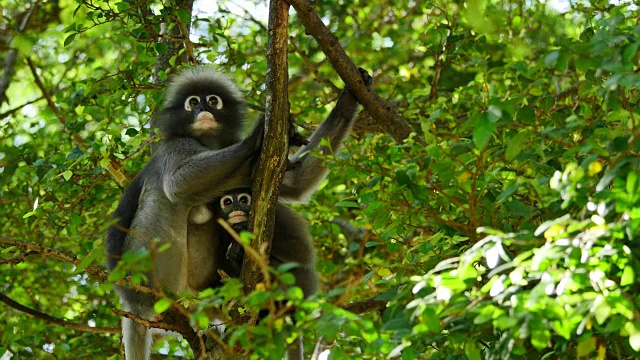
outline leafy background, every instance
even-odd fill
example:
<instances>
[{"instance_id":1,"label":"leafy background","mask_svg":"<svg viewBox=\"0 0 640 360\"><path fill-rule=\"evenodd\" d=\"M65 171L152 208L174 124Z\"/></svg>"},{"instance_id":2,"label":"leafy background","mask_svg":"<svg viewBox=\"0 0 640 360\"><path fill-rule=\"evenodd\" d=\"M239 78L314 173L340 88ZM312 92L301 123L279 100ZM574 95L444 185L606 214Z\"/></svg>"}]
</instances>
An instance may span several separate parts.
<instances>
[{"instance_id":1,"label":"leafy background","mask_svg":"<svg viewBox=\"0 0 640 360\"><path fill-rule=\"evenodd\" d=\"M315 8L354 62L374 74L374 90L398 111L428 145L423 147L413 138L397 143L363 112L352 134L330 165L330 176L309 204L295 207L309 219L316 246L323 292L305 303L295 291L283 294L298 306L295 326L283 317L256 325L236 324L231 341L254 350L254 358L278 357L285 329L303 331L309 355L316 346L331 358L476 359L613 359L637 358L640 347L640 318L638 297L640 202L639 156L640 42L638 7L630 2L584 1L545 3L513 0L321 2ZM121 357L116 296L103 273L103 237L122 190L110 167L117 165L130 178L149 160L149 118L162 102L163 83L182 58L166 55L185 42L175 38L158 41L162 22L171 29L191 23L191 41L198 63L212 63L232 75L255 110L265 104L266 7L260 2L197 2L193 13L180 1L111 2L71 0L19 2L1 0L1 55L5 63L0 86L0 243L1 354L15 358L60 358ZM291 110L301 131L310 131L327 115L343 84L293 12L289 45ZM244 298L236 281L192 300L208 308L242 297L249 306L266 301L255 294ZM340 307L369 298L387 302L384 310L349 312ZM179 357L190 354L184 342L158 341L159 352ZM37 311L29 315L18 304Z\"/></svg>"}]
</instances>

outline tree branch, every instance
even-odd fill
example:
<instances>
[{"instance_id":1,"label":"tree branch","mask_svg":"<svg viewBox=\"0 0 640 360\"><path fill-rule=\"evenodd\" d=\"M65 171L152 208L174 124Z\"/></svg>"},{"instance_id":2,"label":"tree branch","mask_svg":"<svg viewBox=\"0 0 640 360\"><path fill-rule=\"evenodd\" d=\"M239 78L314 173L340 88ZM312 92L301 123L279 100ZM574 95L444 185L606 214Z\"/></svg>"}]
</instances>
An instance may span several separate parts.
<instances>
[{"instance_id":1,"label":"tree branch","mask_svg":"<svg viewBox=\"0 0 640 360\"><path fill-rule=\"evenodd\" d=\"M41 245L8 238L4 237L0 237L0 243L28 250L32 252L36 252L48 257L73 264L77 266L80 262L75 255L68 255L50 248ZM106 282L109 275L107 272L95 266L89 266L86 270L86 272L94 277L99 281Z\"/></svg>"},{"instance_id":2,"label":"tree branch","mask_svg":"<svg viewBox=\"0 0 640 360\"><path fill-rule=\"evenodd\" d=\"M3 74L0 80L0 107L4 102L8 102L8 99L6 95L7 90L12 77L15 71L14 69L18 53L18 49L11 48L8 53L5 59L5 64ZM23 33L30 18L33 13L40 3L37 1L31 5L24 16L17 30L18 33ZM9 45L11 42L9 40Z\"/></svg>"},{"instance_id":3,"label":"tree branch","mask_svg":"<svg viewBox=\"0 0 640 360\"><path fill-rule=\"evenodd\" d=\"M40 255L76 265L79 265L81 261L75 255L68 255L48 247L33 243L26 242L0 236L0 244L4 244L22 249L28 250L28 256ZM128 278L124 278L116 283L143 293L158 297L161 297L169 295L173 298L175 298L174 294L169 294L165 291L160 291L146 286L129 284ZM86 268L85 272L97 280L104 283L108 281L109 273L99 267L91 265Z\"/></svg>"},{"instance_id":4,"label":"tree branch","mask_svg":"<svg viewBox=\"0 0 640 360\"><path fill-rule=\"evenodd\" d=\"M201 334L197 333L191 326L189 321L189 317L182 313L176 308L170 309L161 316L162 320L156 321L147 320L129 312L114 308L111 310L116 314L128 318L149 328L154 328L176 332L182 335L184 339L188 342L197 360L198 359L206 359L206 352L204 340Z\"/></svg>"},{"instance_id":5,"label":"tree branch","mask_svg":"<svg viewBox=\"0 0 640 360\"><path fill-rule=\"evenodd\" d=\"M61 319L52 316L30 308L19 303L0 292L0 301L17 310L56 325L60 325L71 329L95 333L120 333L120 329L116 328L100 328L74 323Z\"/></svg>"},{"instance_id":6,"label":"tree branch","mask_svg":"<svg viewBox=\"0 0 640 360\"><path fill-rule=\"evenodd\" d=\"M379 311L385 309L388 302L380 300L375 300L375 298L365 300L356 302L349 303L341 307L341 308L356 314L361 314L374 311Z\"/></svg>"},{"instance_id":7,"label":"tree branch","mask_svg":"<svg viewBox=\"0 0 640 360\"><path fill-rule=\"evenodd\" d=\"M33 62L29 57L26 60L33 76L35 82L45 98L49 107L58 119L67 133L69 133L65 126L68 121L60 111L57 105L56 105L41 79ZM86 143L84 139L77 134L71 134L72 137L75 143L85 149L89 147Z\"/></svg>"},{"instance_id":8,"label":"tree branch","mask_svg":"<svg viewBox=\"0 0 640 360\"><path fill-rule=\"evenodd\" d=\"M338 74L352 93L381 127L397 141L401 142L409 136L413 130L409 124L403 119L395 109L364 84L359 71L340 45L337 38L329 31L320 18L311 3L306 0L287 0L294 8L307 33L314 37ZM415 137L420 144L427 145L421 137Z\"/></svg>"},{"instance_id":9,"label":"tree branch","mask_svg":"<svg viewBox=\"0 0 640 360\"><path fill-rule=\"evenodd\" d=\"M160 26L161 28L159 32L161 37L160 42L166 46L167 50L165 53L159 55L154 65L153 74L153 83L157 85L162 84L163 80L161 74L166 73L168 69L172 68L171 61L172 57L178 57L175 62L176 65L180 65L184 62L182 58L178 56L181 50L185 48L185 38L178 42L171 39L173 39L181 37L181 28L178 24L171 28L170 32L167 35L168 24L163 22ZM192 13L193 5L193 0L177 0L174 5L176 9L182 9L190 14ZM183 24L182 30L186 31L187 42L191 23L187 24ZM152 118L151 128L155 127Z\"/></svg>"},{"instance_id":10,"label":"tree branch","mask_svg":"<svg viewBox=\"0 0 640 360\"><path fill-rule=\"evenodd\" d=\"M29 256L38 254L37 252L33 251L27 251L15 257L9 259L5 259L0 261L0 265L9 264L14 265L22 262Z\"/></svg>"},{"instance_id":11,"label":"tree branch","mask_svg":"<svg viewBox=\"0 0 640 360\"><path fill-rule=\"evenodd\" d=\"M289 6L284 0L270 0L269 13L267 56L267 73L266 78L267 92L265 132L262 151L252 185L253 203L249 228L255 235L251 245L254 249L264 249L265 257L269 256L275 221L275 208L278 202L279 186L283 178L287 160L289 121L289 108L287 88L288 80L288 12ZM247 291L251 291L262 279L259 263L245 255L241 277L242 281Z\"/></svg>"}]
</instances>

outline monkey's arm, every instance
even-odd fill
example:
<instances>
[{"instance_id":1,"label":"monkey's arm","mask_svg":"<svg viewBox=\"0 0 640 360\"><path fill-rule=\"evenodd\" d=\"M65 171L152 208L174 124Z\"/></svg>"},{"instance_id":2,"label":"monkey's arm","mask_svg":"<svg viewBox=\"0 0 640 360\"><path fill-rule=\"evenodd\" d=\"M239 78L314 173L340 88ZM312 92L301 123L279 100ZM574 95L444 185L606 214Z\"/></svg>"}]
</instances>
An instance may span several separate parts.
<instances>
[{"instance_id":1,"label":"monkey's arm","mask_svg":"<svg viewBox=\"0 0 640 360\"><path fill-rule=\"evenodd\" d=\"M172 202L178 201L196 204L203 204L220 195L229 189L237 187L246 187L249 183L249 166L242 166L249 163L252 152L249 148L236 144L220 150L209 150L192 155L181 153L174 153L167 160L163 178L163 188L166 195Z\"/></svg>"},{"instance_id":2,"label":"monkey's arm","mask_svg":"<svg viewBox=\"0 0 640 360\"><path fill-rule=\"evenodd\" d=\"M308 153L316 150L324 138L328 139L330 147L324 146L320 147L319 151L326 154L339 149L343 141L348 135L353 125L358 104L354 96L345 88L340 95L336 105L329 115L311 136L308 144L300 148L298 152L289 160L297 166L286 172L280 190L280 198L287 202L306 202L326 176L328 171L321 160ZM368 87L372 82L372 77L364 70L359 68L363 80Z\"/></svg>"},{"instance_id":3,"label":"monkey's arm","mask_svg":"<svg viewBox=\"0 0 640 360\"><path fill-rule=\"evenodd\" d=\"M264 123L260 122L250 137L241 142L219 150L210 150L199 144L196 140L189 138L176 139L166 143L164 148L167 152L162 173L162 184L165 194L172 202L179 201L195 205L204 204L232 189L250 186L251 166L253 158L259 155L264 128Z\"/></svg>"}]
</instances>

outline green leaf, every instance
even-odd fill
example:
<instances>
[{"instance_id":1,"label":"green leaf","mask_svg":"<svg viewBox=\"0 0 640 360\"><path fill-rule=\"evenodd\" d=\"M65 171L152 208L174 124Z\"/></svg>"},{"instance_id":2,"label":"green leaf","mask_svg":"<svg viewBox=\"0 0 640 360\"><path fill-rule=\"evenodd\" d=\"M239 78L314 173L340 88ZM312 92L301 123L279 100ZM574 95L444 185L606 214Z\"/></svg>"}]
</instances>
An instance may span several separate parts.
<instances>
[{"instance_id":1,"label":"green leaf","mask_svg":"<svg viewBox=\"0 0 640 360\"><path fill-rule=\"evenodd\" d=\"M482 0L471 0L466 2L467 6L466 11L464 11L464 17L474 30L478 32L487 35L492 35L495 31L494 27L492 23L484 13L484 4Z\"/></svg>"},{"instance_id":2,"label":"green leaf","mask_svg":"<svg viewBox=\"0 0 640 360\"><path fill-rule=\"evenodd\" d=\"M162 298L155 302L154 307L154 311L158 314L160 314L168 310L171 306L173 302L171 299L167 298Z\"/></svg>"},{"instance_id":3,"label":"green leaf","mask_svg":"<svg viewBox=\"0 0 640 360\"><path fill-rule=\"evenodd\" d=\"M65 38L64 43L64 47L66 47L70 45L74 40L77 34L76 33L72 33Z\"/></svg>"},{"instance_id":4,"label":"green leaf","mask_svg":"<svg viewBox=\"0 0 640 360\"><path fill-rule=\"evenodd\" d=\"M507 161L511 161L517 157L521 152L525 148L529 145L528 142L530 138L530 134L528 130L524 130L519 132L509 140L507 146L506 150L505 155Z\"/></svg>"},{"instance_id":5,"label":"green leaf","mask_svg":"<svg viewBox=\"0 0 640 360\"><path fill-rule=\"evenodd\" d=\"M454 170L453 165L451 160L447 158L442 159L433 163L432 167L436 174L440 177L442 181L448 181L452 179L454 175Z\"/></svg>"},{"instance_id":6,"label":"green leaf","mask_svg":"<svg viewBox=\"0 0 640 360\"><path fill-rule=\"evenodd\" d=\"M74 271L74 273L78 273L82 272L86 269L98 258L102 258L103 254L103 251L98 251L103 249L99 247L100 248L94 247L94 249L89 252L86 257L84 257L80 263L77 266Z\"/></svg>"},{"instance_id":7,"label":"green leaf","mask_svg":"<svg viewBox=\"0 0 640 360\"><path fill-rule=\"evenodd\" d=\"M577 356L580 357L587 357L590 353L596 349L596 339L592 337L588 337L588 338L580 340L578 343L577 350Z\"/></svg>"},{"instance_id":8,"label":"green leaf","mask_svg":"<svg viewBox=\"0 0 640 360\"><path fill-rule=\"evenodd\" d=\"M339 207L356 208L360 208L360 206L357 202L351 201L339 201L333 206Z\"/></svg>"},{"instance_id":9,"label":"green leaf","mask_svg":"<svg viewBox=\"0 0 640 360\"><path fill-rule=\"evenodd\" d=\"M537 349L544 349L549 344L549 340L551 340L551 333L548 328L544 328L540 329L531 329L531 344Z\"/></svg>"},{"instance_id":10,"label":"green leaf","mask_svg":"<svg viewBox=\"0 0 640 360\"><path fill-rule=\"evenodd\" d=\"M69 170L67 170L63 172L62 175L65 180L65 181L69 181L73 175L73 172Z\"/></svg>"},{"instance_id":11,"label":"green leaf","mask_svg":"<svg viewBox=\"0 0 640 360\"><path fill-rule=\"evenodd\" d=\"M571 323L568 321L553 321L552 324L553 330L565 339L568 340L571 338Z\"/></svg>"},{"instance_id":12,"label":"green leaf","mask_svg":"<svg viewBox=\"0 0 640 360\"><path fill-rule=\"evenodd\" d=\"M623 286L632 285L635 281L635 275L633 267L629 265L628 265L624 267L620 282L620 285Z\"/></svg>"},{"instance_id":13,"label":"green leaf","mask_svg":"<svg viewBox=\"0 0 640 360\"><path fill-rule=\"evenodd\" d=\"M399 185L407 185L411 184L411 180L409 176L406 171L400 170L399 170L395 172L396 181L397 181Z\"/></svg>"},{"instance_id":14,"label":"green leaf","mask_svg":"<svg viewBox=\"0 0 640 360\"><path fill-rule=\"evenodd\" d=\"M133 128L127 128L127 130L125 132L126 135L132 137L138 136L139 132L137 129Z\"/></svg>"},{"instance_id":15,"label":"green leaf","mask_svg":"<svg viewBox=\"0 0 640 360\"><path fill-rule=\"evenodd\" d=\"M423 202L429 200L429 190L427 187L423 186L415 186L411 187L411 192L414 198L419 201Z\"/></svg>"},{"instance_id":16,"label":"green leaf","mask_svg":"<svg viewBox=\"0 0 640 360\"><path fill-rule=\"evenodd\" d=\"M131 5L129 3L125 2L119 2L114 5L119 13L120 12L127 10Z\"/></svg>"},{"instance_id":17,"label":"green leaf","mask_svg":"<svg viewBox=\"0 0 640 360\"><path fill-rule=\"evenodd\" d=\"M517 182L514 182L510 184L496 197L496 203L501 203L516 192L520 186Z\"/></svg>"},{"instance_id":18,"label":"green leaf","mask_svg":"<svg viewBox=\"0 0 640 360\"><path fill-rule=\"evenodd\" d=\"M516 118L518 122L525 124L532 124L534 123L536 119L536 115L535 111L532 107L528 106L523 106L525 107L520 108L516 114Z\"/></svg>"},{"instance_id":19,"label":"green leaf","mask_svg":"<svg viewBox=\"0 0 640 360\"><path fill-rule=\"evenodd\" d=\"M158 247L158 252L161 253L166 251L171 247L171 243L167 242L165 243L164 243Z\"/></svg>"},{"instance_id":20,"label":"green leaf","mask_svg":"<svg viewBox=\"0 0 640 360\"><path fill-rule=\"evenodd\" d=\"M624 51L623 52L623 61L629 63L629 62L633 63L635 58L637 57L638 49L638 48L640 44L637 42L635 42L626 47Z\"/></svg>"},{"instance_id":21,"label":"green leaf","mask_svg":"<svg viewBox=\"0 0 640 360\"><path fill-rule=\"evenodd\" d=\"M627 192L632 199L635 194L638 186L638 175L635 171L631 171L627 176L626 189Z\"/></svg>"},{"instance_id":22,"label":"green leaf","mask_svg":"<svg viewBox=\"0 0 640 360\"><path fill-rule=\"evenodd\" d=\"M466 357L469 360L481 360L482 358L480 350L477 346L474 340L475 339L470 339L465 342L464 349Z\"/></svg>"},{"instance_id":23,"label":"green leaf","mask_svg":"<svg viewBox=\"0 0 640 360\"><path fill-rule=\"evenodd\" d=\"M487 115L483 114L476 121L473 133L473 141L476 148L481 149L486 145L496 128L496 124L488 119Z\"/></svg>"},{"instance_id":24,"label":"green leaf","mask_svg":"<svg viewBox=\"0 0 640 360\"><path fill-rule=\"evenodd\" d=\"M182 22L185 24L190 24L191 20L191 14L189 11L180 8L176 10L176 13L181 22Z\"/></svg>"},{"instance_id":25,"label":"green leaf","mask_svg":"<svg viewBox=\"0 0 640 360\"><path fill-rule=\"evenodd\" d=\"M168 50L168 48L166 44L161 42L159 42L154 45L156 52L161 55L165 54Z\"/></svg>"},{"instance_id":26,"label":"green leaf","mask_svg":"<svg viewBox=\"0 0 640 360\"><path fill-rule=\"evenodd\" d=\"M503 112L502 109L494 105L490 105L488 109L487 110L486 115L488 120L494 123L498 121L503 116Z\"/></svg>"},{"instance_id":27,"label":"green leaf","mask_svg":"<svg viewBox=\"0 0 640 360\"><path fill-rule=\"evenodd\" d=\"M612 312L611 306L608 304L602 295L600 295L594 300L595 308L593 311L596 322L601 325L608 319Z\"/></svg>"},{"instance_id":28,"label":"green leaf","mask_svg":"<svg viewBox=\"0 0 640 360\"><path fill-rule=\"evenodd\" d=\"M197 323L199 328L202 329L207 329L209 325L209 320L210 320L207 315L203 312L198 312L194 314L193 313L192 319Z\"/></svg>"},{"instance_id":29,"label":"green leaf","mask_svg":"<svg viewBox=\"0 0 640 360\"><path fill-rule=\"evenodd\" d=\"M11 47L18 50L22 54L33 54L33 47L37 42L34 37L27 34L17 34L11 41Z\"/></svg>"}]
</instances>

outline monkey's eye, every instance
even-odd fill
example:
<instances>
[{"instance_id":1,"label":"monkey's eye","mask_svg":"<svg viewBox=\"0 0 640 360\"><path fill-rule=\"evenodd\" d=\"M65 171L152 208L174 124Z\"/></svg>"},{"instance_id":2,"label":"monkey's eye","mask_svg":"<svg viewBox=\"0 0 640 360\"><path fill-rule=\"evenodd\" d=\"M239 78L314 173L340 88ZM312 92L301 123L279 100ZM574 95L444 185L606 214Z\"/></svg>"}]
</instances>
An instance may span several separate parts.
<instances>
[{"instance_id":1,"label":"monkey's eye","mask_svg":"<svg viewBox=\"0 0 640 360\"><path fill-rule=\"evenodd\" d=\"M248 194L240 194L238 198L238 201L243 204L249 205L251 202L251 196Z\"/></svg>"},{"instance_id":2,"label":"monkey's eye","mask_svg":"<svg viewBox=\"0 0 640 360\"><path fill-rule=\"evenodd\" d=\"M187 98L184 105L185 110L190 112L192 111L194 107L198 106L200 102L200 98L197 96L191 96Z\"/></svg>"},{"instance_id":3,"label":"monkey's eye","mask_svg":"<svg viewBox=\"0 0 640 360\"><path fill-rule=\"evenodd\" d=\"M217 110L218 110L222 109L223 105L222 99L219 96L215 95L210 95L206 97L207 102L209 106Z\"/></svg>"},{"instance_id":4,"label":"monkey's eye","mask_svg":"<svg viewBox=\"0 0 640 360\"><path fill-rule=\"evenodd\" d=\"M224 209L229 206L233 204L233 200L232 196L228 195L221 197L220 204L221 208Z\"/></svg>"}]
</instances>

